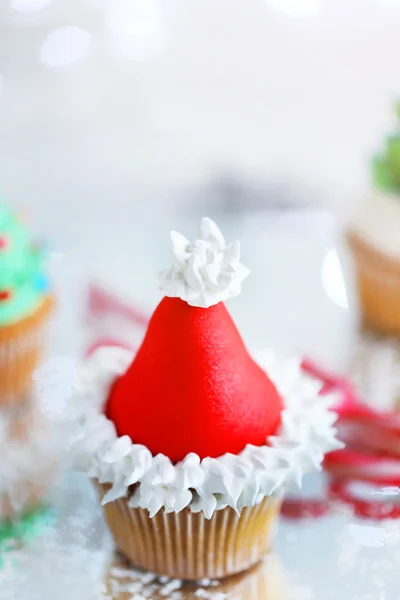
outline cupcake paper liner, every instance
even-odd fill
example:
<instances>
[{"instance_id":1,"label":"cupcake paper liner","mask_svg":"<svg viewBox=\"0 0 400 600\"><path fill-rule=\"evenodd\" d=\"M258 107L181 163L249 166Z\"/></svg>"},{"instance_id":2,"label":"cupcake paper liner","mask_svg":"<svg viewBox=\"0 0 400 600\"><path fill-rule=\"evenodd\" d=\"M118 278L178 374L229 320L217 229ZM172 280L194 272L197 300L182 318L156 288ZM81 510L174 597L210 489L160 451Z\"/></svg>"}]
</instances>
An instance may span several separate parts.
<instances>
[{"instance_id":1,"label":"cupcake paper liner","mask_svg":"<svg viewBox=\"0 0 400 600\"><path fill-rule=\"evenodd\" d=\"M280 507L280 500L269 496L253 507L245 507L240 516L230 507L215 512L210 519L206 519L203 513L195 513L188 508L176 513L167 513L164 508L151 518L147 509L129 507L128 498L121 498L104 505L105 516L117 547L135 566L148 570L159 575L191 580L223 578L246 570L260 561L269 549ZM100 485L101 493L107 492L108 486Z\"/></svg>"},{"instance_id":2,"label":"cupcake paper liner","mask_svg":"<svg viewBox=\"0 0 400 600\"><path fill-rule=\"evenodd\" d=\"M32 385L32 375L39 363L43 352L46 336L46 327L53 305L53 299L48 295L34 313L14 324L0 327L0 407L5 405L25 402L25 394Z\"/></svg>"},{"instance_id":3,"label":"cupcake paper liner","mask_svg":"<svg viewBox=\"0 0 400 600\"><path fill-rule=\"evenodd\" d=\"M366 327L374 331L384 334L400 336L400 260L389 257L375 249L352 232L348 236L349 244L352 250L355 261L361 306Z\"/></svg>"}]
</instances>

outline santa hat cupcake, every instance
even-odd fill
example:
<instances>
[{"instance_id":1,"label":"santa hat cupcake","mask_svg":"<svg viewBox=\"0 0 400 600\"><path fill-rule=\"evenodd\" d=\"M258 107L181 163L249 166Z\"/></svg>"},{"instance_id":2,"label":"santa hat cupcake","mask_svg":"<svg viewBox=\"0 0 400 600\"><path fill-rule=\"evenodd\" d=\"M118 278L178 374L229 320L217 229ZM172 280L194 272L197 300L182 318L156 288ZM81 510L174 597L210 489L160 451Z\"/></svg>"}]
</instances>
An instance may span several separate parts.
<instances>
[{"instance_id":1,"label":"santa hat cupcake","mask_svg":"<svg viewBox=\"0 0 400 600\"><path fill-rule=\"evenodd\" d=\"M329 411L330 399L319 396L320 386L301 372L299 362L280 364L268 354L251 357L223 302L237 295L248 272L239 261L239 242L227 245L217 226L209 219L202 219L198 238L193 244L176 232L172 233L174 260L170 269L163 274L161 287L165 295L152 316L144 340L136 355L122 348L100 348L82 369L81 394L69 407L76 432L72 446L77 465L87 470L100 490L106 518L118 548L136 565L161 575L186 579L219 578L245 570L259 561L270 546L271 536L283 493L293 483L300 484L303 474L320 467L326 452L340 447L333 426L335 415Z\"/></svg>"}]
</instances>

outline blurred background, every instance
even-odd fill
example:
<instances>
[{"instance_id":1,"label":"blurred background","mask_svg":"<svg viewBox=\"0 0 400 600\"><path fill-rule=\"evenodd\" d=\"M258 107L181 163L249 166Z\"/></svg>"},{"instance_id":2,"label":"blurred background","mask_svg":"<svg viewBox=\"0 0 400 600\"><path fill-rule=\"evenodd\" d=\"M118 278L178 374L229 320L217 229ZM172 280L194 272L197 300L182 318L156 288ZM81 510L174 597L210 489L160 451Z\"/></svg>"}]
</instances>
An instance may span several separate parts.
<instances>
[{"instance_id":1,"label":"blurred background","mask_svg":"<svg viewBox=\"0 0 400 600\"><path fill-rule=\"evenodd\" d=\"M147 318L159 298L158 273L170 263L169 229L174 228L193 240L201 215L214 218L229 241L240 238L243 263L252 270L241 295L228 305L251 348L271 347L281 353L305 355L337 372L347 371L357 344L361 317L354 268L346 240L347 231L358 215L370 187L370 159L394 124L393 103L399 93L400 0L160 0L0 0L0 195L10 206L24 209L30 226L50 242L52 275L59 295L53 351L75 359L83 354L91 342L116 332L139 342ZM336 576L341 574L341 597L353 600L365 584L365 600L397 599L396 563L385 580L389 595L379 595L383 589L371 568L381 555L381 528L345 522L342 546L321 552L329 531L340 531L334 517L324 529L318 520L297 531L284 524L279 543L287 567L303 573L302 579L313 588L289 599L318 597L329 588L327 597L337 597ZM65 556L75 557L75 550L65 550L65 531L74 531L68 519L87 503L84 540L101 518L77 483L67 481L73 502L65 499L65 528L47 549L49 557L61 545ZM399 392L399 371L386 351L384 368L366 386L383 405L382 389L390 389L390 409ZM101 545L97 539L83 544L91 558L77 561L82 572L69 583L81 590L94 549ZM302 566L287 548L296 549L300 537L310 544ZM372 352L366 370L370 373L377 357ZM324 562L316 577L315 556ZM34 562L31 577L36 578L37 566ZM63 591L71 599L71 587Z\"/></svg>"},{"instance_id":2,"label":"blurred background","mask_svg":"<svg viewBox=\"0 0 400 600\"><path fill-rule=\"evenodd\" d=\"M391 104L397 91L400 5L396 0L219 0L165 1L154 0L3 0L0 5L0 177L2 193L8 202L28 209L30 222L52 239L55 249L68 257L84 278L94 277L126 298L150 309L157 300L157 272L167 264L168 229L180 227L190 238L200 215L214 216L228 236L240 235L244 258L253 271L242 306L233 301L232 308L249 342L317 353L340 366L357 313L346 258L341 257L340 229L357 209L369 179L367 159L392 123ZM76 299L78 286L68 275L69 305ZM292 316L285 322L270 319L277 307ZM254 322L263 323L254 334Z\"/></svg>"},{"instance_id":3,"label":"blurred background","mask_svg":"<svg viewBox=\"0 0 400 600\"><path fill-rule=\"evenodd\" d=\"M397 90L400 7L396 0L254 0L193 0L189 3L176 0L3 0L1 14L1 174L6 195L34 203L43 225L54 230L70 244L77 234L87 234L87 228L125 211L174 202L192 186L222 172L262 181L275 177L293 178L297 184L306 183L320 192L319 201L345 214L356 200L355 192L365 177L365 159L388 124L390 103ZM58 204L58 214L50 218L48 209ZM70 231L60 224L71 223Z\"/></svg>"}]
</instances>

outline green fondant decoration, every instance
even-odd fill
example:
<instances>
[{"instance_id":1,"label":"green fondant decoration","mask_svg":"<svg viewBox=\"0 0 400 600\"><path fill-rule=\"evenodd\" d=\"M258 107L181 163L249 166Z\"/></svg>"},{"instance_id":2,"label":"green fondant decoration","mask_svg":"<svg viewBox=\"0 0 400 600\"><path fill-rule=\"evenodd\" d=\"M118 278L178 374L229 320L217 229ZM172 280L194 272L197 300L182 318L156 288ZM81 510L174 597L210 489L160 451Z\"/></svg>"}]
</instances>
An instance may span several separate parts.
<instances>
[{"instance_id":1,"label":"green fondant decoration","mask_svg":"<svg viewBox=\"0 0 400 600\"><path fill-rule=\"evenodd\" d=\"M395 104L395 111L399 124L399 131L387 137L383 151L374 157L372 165L374 182L378 188L400 195L400 101Z\"/></svg>"}]
</instances>

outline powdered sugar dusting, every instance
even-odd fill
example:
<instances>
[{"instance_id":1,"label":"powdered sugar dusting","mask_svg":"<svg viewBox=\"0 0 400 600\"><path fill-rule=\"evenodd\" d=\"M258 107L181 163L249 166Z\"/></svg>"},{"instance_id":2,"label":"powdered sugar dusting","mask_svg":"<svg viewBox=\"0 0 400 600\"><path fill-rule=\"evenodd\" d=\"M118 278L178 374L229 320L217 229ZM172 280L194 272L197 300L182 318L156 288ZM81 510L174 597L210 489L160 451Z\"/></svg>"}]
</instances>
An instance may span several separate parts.
<instances>
[{"instance_id":1,"label":"powdered sugar dusting","mask_svg":"<svg viewBox=\"0 0 400 600\"><path fill-rule=\"evenodd\" d=\"M208 599L219 600L223 600L228 598L228 594L226 594L222 592L217 592L215 593L211 591L207 590L203 588L199 588L195 593L195 597L199 598Z\"/></svg>"},{"instance_id":2,"label":"powdered sugar dusting","mask_svg":"<svg viewBox=\"0 0 400 600\"><path fill-rule=\"evenodd\" d=\"M108 589L104 589L99 600L107 600L111 598L114 600L151 600L167 598L170 600L184 600L188 598L188 590L192 598L201 598L207 600L226 600L232 596L218 589L220 582L215 580L205 579L193 584L185 584L181 579L173 579L166 577L158 577L152 573L140 571L134 568L124 568L117 566L110 568L110 575L108 583ZM111 591L112 596L108 595Z\"/></svg>"},{"instance_id":3,"label":"powdered sugar dusting","mask_svg":"<svg viewBox=\"0 0 400 600\"><path fill-rule=\"evenodd\" d=\"M220 302L234 297L240 294L242 281L249 275L249 270L240 263L240 245L238 241L226 245L223 235L215 223L210 218L202 218L200 225L198 238L193 244L183 236L175 231L171 232L174 258L173 263L169 269L162 274L161 287L166 296L180 298L192 306L207 308Z\"/></svg>"},{"instance_id":4,"label":"powdered sugar dusting","mask_svg":"<svg viewBox=\"0 0 400 600\"><path fill-rule=\"evenodd\" d=\"M51 427L51 423L41 414L36 398L32 397L30 409L25 409L19 417L12 411L3 410L0 416L0 456L7 460L2 460L0 472L0 520L3 516L3 509L7 512L9 503L16 514L22 511L31 500L31 492L41 485L46 486L51 479L54 468L57 463L59 448ZM16 430L17 426L23 430L20 434Z\"/></svg>"}]
</instances>

